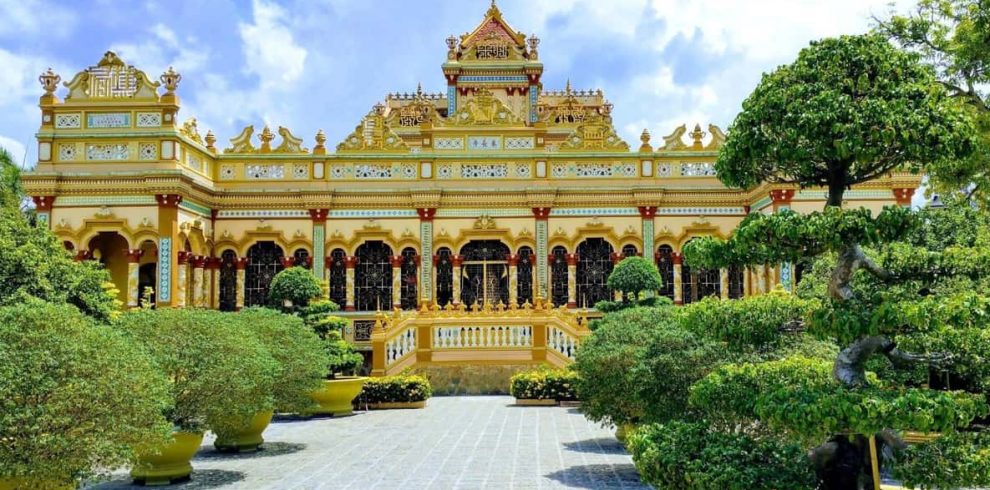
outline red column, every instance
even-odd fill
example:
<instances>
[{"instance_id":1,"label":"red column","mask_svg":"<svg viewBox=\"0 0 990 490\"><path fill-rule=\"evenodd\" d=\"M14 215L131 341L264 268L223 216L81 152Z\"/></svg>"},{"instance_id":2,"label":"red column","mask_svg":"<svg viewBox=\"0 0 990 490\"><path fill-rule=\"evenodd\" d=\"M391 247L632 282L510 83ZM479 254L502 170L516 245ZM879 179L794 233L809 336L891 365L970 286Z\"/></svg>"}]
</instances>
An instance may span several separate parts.
<instances>
[{"instance_id":1,"label":"red column","mask_svg":"<svg viewBox=\"0 0 990 490\"><path fill-rule=\"evenodd\" d=\"M284 256L280 258L280 260L283 267L284 268L290 268L294 266L295 264L295 257L291 256Z\"/></svg>"},{"instance_id":2,"label":"red column","mask_svg":"<svg viewBox=\"0 0 990 490\"><path fill-rule=\"evenodd\" d=\"M892 190L896 202L899 206L908 207L911 205L912 199L915 193L915 189L911 188L894 188Z\"/></svg>"}]
</instances>

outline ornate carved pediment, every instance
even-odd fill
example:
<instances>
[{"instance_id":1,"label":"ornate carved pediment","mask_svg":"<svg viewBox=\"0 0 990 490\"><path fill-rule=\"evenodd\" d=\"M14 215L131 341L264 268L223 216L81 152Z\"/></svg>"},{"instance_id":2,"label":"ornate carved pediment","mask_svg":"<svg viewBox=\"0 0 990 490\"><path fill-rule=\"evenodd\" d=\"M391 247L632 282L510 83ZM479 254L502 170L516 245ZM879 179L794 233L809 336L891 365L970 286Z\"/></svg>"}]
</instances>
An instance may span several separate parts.
<instances>
[{"instance_id":1,"label":"ornate carved pediment","mask_svg":"<svg viewBox=\"0 0 990 490\"><path fill-rule=\"evenodd\" d=\"M618 136L612 124L611 118L600 114L596 114L577 126L561 146L561 150L601 150L605 149L616 150L629 150L629 145Z\"/></svg>"},{"instance_id":2,"label":"ornate carved pediment","mask_svg":"<svg viewBox=\"0 0 990 490\"><path fill-rule=\"evenodd\" d=\"M294 136L288 129L280 126L278 132L282 139L281 144L273 149L272 144L275 138L275 134L266 125L258 136L260 147L255 147L251 141L254 134L254 125L249 125L243 129L241 133L236 137L230 139L231 146L225 149L223 153L251 154L249 153L308 153L307 149L302 147L302 139Z\"/></svg>"},{"instance_id":3,"label":"ornate carved pediment","mask_svg":"<svg viewBox=\"0 0 990 490\"><path fill-rule=\"evenodd\" d=\"M686 125L683 124L678 127L670 134L663 137L664 143L662 150L682 150L687 148L683 141L683 136L686 132Z\"/></svg>"},{"instance_id":4,"label":"ornate carved pediment","mask_svg":"<svg viewBox=\"0 0 990 490\"><path fill-rule=\"evenodd\" d=\"M296 137L286 128L282 126L279 126L278 133L282 138L282 142L278 147L274 149L274 153L308 153L308 149L302 147L303 141L301 138Z\"/></svg>"},{"instance_id":5,"label":"ornate carved pediment","mask_svg":"<svg viewBox=\"0 0 990 490\"><path fill-rule=\"evenodd\" d=\"M373 109L344 141L336 146L337 152L378 151L385 151L408 152L409 148L404 142L390 127L385 117L385 106L379 103L375 105Z\"/></svg>"},{"instance_id":6,"label":"ornate carved pediment","mask_svg":"<svg viewBox=\"0 0 990 490\"><path fill-rule=\"evenodd\" d=\"M243 129L241 133L236 137L230 139L231 146L225 149L223 153L252 153L257 152L251 141L254 131L254 125L249 125Z\"/></svg>"},{"instance_id":7,"label":"ornate carved pediment","mask_svg":"<svg viewBox=\"0 0 990 490\"><path fill-rule=\"evenodd\" d=\"M473 226L474 230L487 230L496 229L497 227L496 221L493 218L486 214L482 214L475 222Z\"/></svg>"},{"instance_id":8,"label":"ornate carved pediment","mask_svg":"<svg viewBox=\"0 0 990 490\"><path fill-rule=\"evenodd\" d=\"M181 128L179 129L180 133L197 142L198 143L203 144L203 141L198 131L198 127L196 118L189 118L183 123Z\"/></svg>"},{"instance_id":9,"label":"ornate carved pediment","mask_svg":"<svg viewBox=\"0 0 990 490\"><path fill-rule=\"evenodd\" d=\"M525 125L524 121L520 118L503 102L492 94L489 90L482 88L472 97L467 100L457 112L447 119L448 124L454 126L474 126L478 125L487 126L500 126Z\"/></svg>"},{"instance_id":10,"label":"ornate carved pediment","mask_svg":"<svg viewBox=\"0 0 990 490\"><path fill-rule=\"evenodd\" d=\"M476 61L487 62L503 60L521 60L529 58L527 50L526 38L524 33L515 31L505 22L499 9L493 3L487 11L485 18L474 31L460 36L459 46L451 47L454 51L454 58L460 61ZM448 44L452 44L449 40Z\"/></svg>"},{"instance_id":11,"label":"ornate carved pediment","mask_svg":"<svg viewBox=\"0 0 990 490\"><path fill-rule=\"evenodd\" d=\"M107 51L102 59L97 64L78 73L69 81L64 84L70 91L65 100L106 99L124 98L137 99L158 99L157 89L161 83L151 81L145 73L126 63L112 51Z\"/></svg>"}]
</instances>

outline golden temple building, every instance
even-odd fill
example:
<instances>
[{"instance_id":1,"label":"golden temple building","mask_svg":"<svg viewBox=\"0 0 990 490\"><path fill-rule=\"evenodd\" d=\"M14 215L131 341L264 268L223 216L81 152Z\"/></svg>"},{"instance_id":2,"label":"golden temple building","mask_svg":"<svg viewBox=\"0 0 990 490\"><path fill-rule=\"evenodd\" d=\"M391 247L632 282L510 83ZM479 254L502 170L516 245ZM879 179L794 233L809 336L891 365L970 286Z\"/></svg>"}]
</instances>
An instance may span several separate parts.
<instances>
[{"instance_id":1,"label":"golden temple building","mask_svg":"<svg viewBox=\"0 0 990 490\"><path fill-rule=\"evenodd\" d=\"M748 213L772 213L785 207L803 212L823 208L825 190L766 184L746 189L727 189L716 177L713 163L725 136L717 126L682 125L658 140L644 129L639 142L625 142L613 128L612 107L601 90L544 90L538 38L512 29L494 4L471 33L447 38L442 70L447 92L391 94L373 106L349 135L326 135L320 130L309 143L284 127L246 127L226 144L181 113L180 75L171 68L156 81L111 52L64 83L51 69L43 75L37 167L22 177L40 217L80 260L98 260L106 266L127 307L135 307L148 287L157 305L235 309L266 303L268 284L277 272L292 265L303 265L328 282L330 295L352 322L346 336L368 349L375 334L382 338L375 369L380 373L427 346L434 357L410 356L421 361L464 360L455 352L437 358L438 352L467 345L544 345L566 358L582 333L582 311L616 295L605 282L616 261L635 254L654 258L665 281L661 293L681 305L705 296L732 298L764 292L778 284L791 289L800 270L792 263L750 269L690 270L679 253L686 242L700 235L728 236ZM894 173L846 192L847 204L876 210L891 203L908 204L920 177ZM498 328L499 341L488 330L470 339L460 335L469 316L471 324ZM535 328L531 317L541 316L543 324L559 327ZM400 319L416 328L400 328Z\"/></svg>"}]
</instances>

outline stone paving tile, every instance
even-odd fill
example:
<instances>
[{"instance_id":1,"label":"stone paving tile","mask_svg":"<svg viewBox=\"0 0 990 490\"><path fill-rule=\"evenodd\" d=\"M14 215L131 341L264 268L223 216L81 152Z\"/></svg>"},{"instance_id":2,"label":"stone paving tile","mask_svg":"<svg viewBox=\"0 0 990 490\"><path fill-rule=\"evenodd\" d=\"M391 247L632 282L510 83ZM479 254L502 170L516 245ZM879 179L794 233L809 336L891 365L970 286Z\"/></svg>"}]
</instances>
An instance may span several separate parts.
<instances>
[{"instance_id":1,"label":"stone paving tile","mask_svg":"<svg viewBox=\"0 0 990 490\"><path fill-rule=\"evenodd\" d=\"M649 488L640 482L630 457L609 431L587 421L576 409L556 407L515 407L511 397L437 397L430 400L426 409L359 412L353 417L274 421L265 434L265 449L254 454L226 455L215 452L209 435L193 462L195 470L192 481L171 487L184 490L212 489L343 490L491 489L495 490L579 488L613 488L632 489ZM109 481L93 485L90 489L134 489L125 473L118 473Z\"/></svg>"}]
</instances>

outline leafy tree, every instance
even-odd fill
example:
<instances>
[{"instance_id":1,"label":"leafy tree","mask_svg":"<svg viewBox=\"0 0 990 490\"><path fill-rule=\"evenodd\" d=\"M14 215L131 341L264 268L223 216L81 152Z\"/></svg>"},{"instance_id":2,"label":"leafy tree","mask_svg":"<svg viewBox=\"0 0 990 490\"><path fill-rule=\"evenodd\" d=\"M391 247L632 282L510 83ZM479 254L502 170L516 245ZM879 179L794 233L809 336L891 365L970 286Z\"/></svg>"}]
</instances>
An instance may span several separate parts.
<instances>
[{"instance_id":1,"label":"leafy tree","mask_svg":"<svg viewBox=\"0 0 990 490\"><path fill-rule=\"evenodd\" d=\"M297 266L282 270L272 280L269 291L269 302L273 307L282 308L286 300L291 301L292 308L307 307L312 299L320 297L322 290L319 281L309 269Z\"/></svg>"},{"instance_id":2,"label":"leafy tree","mask_svg":"<svg viewBox=\"0 0 990 490\"><path fill-rule=\"evenodd\" d=\"M646 291L658 291L661 287L661 278L655 264L651 261L639 256L635 257L628 257L619 262L610 274L607 280L608 287L614 291L621 291L634 300L638 299L640 293Z\"/></svg>"},{"instance_id":3,"label":"leafy tree","mask_svg":"<svg viewBox=\"0 0 990 490\"><path fill-rule=\"evenodd\" d=\"M909 15L892 15L886 19L875 19L877 31L888 37L897 44L918 53L936 69L939 80L948 91L950 96L960 101L975 120L980 134L977 150L970 157L945 161L928 169L934 189L941 193L961 193L967 197L975 197L985 206L990 204L990 91L987 87L990 82L990 21L990 4L985 0L921 0Z\"/></svg>"},{"instance_id":4,"label":"leafy tree","mask_svg":"<svg viewBox=\"0 0 990 490\"><path fill-rule=\"evenodd\" d=\"M110 327L98 324L70 305L56 305L33 299L17 305L0 307L0 399L0 486L10 477L30 478L26 488L40 488L46 483L59 483L62 488L72 480L86 477L95 472L107 472L134 460L133 446L156 446L168 443L171 428L162 414L169 408L166 379L138 346Z\"/></svg>"},{"instance_id":5,"label":"leafy tree","mask_svg":"<svg viewBox=\"0 0 990 490\"><path fill-rule=\"evenodd\" d=\"M981 235L977 232L962 235L960 244L940 236L941 246L933 238L946 224L939 219L902 208L886 208L875 217L866 209L841 210L844 189L899 169L924 170L969 157L977 146L969 117L916 54L899 51L877 34L822 40L801 51L796 61L766 76L745 103L715 164L724 183L747 186L765 180L828 188L826 210L803 215L791 212L748 216L728 241L710 238L691 241L684 254L691 266L714 267L776 263L818 256L835 258L830 267L816 267L811 276L825 282L802 288L802 293L821 302L806 318L806 328L817 336L837 340L842 347L831 366L832 378L823 383L796 381L799 367L780 364L764 386L718 384L708 392L739 397L739 401L721 400L727 406L753 408L747 417L765 431L797 435L807 442L829 439L813 448L813 460L826 489L853 488L873 482L865 464L866 435L877 434L882 442L896 449L905 447L895 431L908 430L951 432L988 413L983 393L950 392L893 384L911 377L880 379L867 373L868 364L878 358L898 366L920 364L940 369L953 361L953 353L935 351L922 341L915 352L905 350L904 337L923 333L942 337L961 328L982 327L971 319L981 301L958 299L959 284L975 284L990 274L990 251L967 238ZM982 472L957 472L958 480L927 482L945 488L990 483L964 479ZM697 401L718 410L712 399Z\"/></svg>"}]
</instances>

